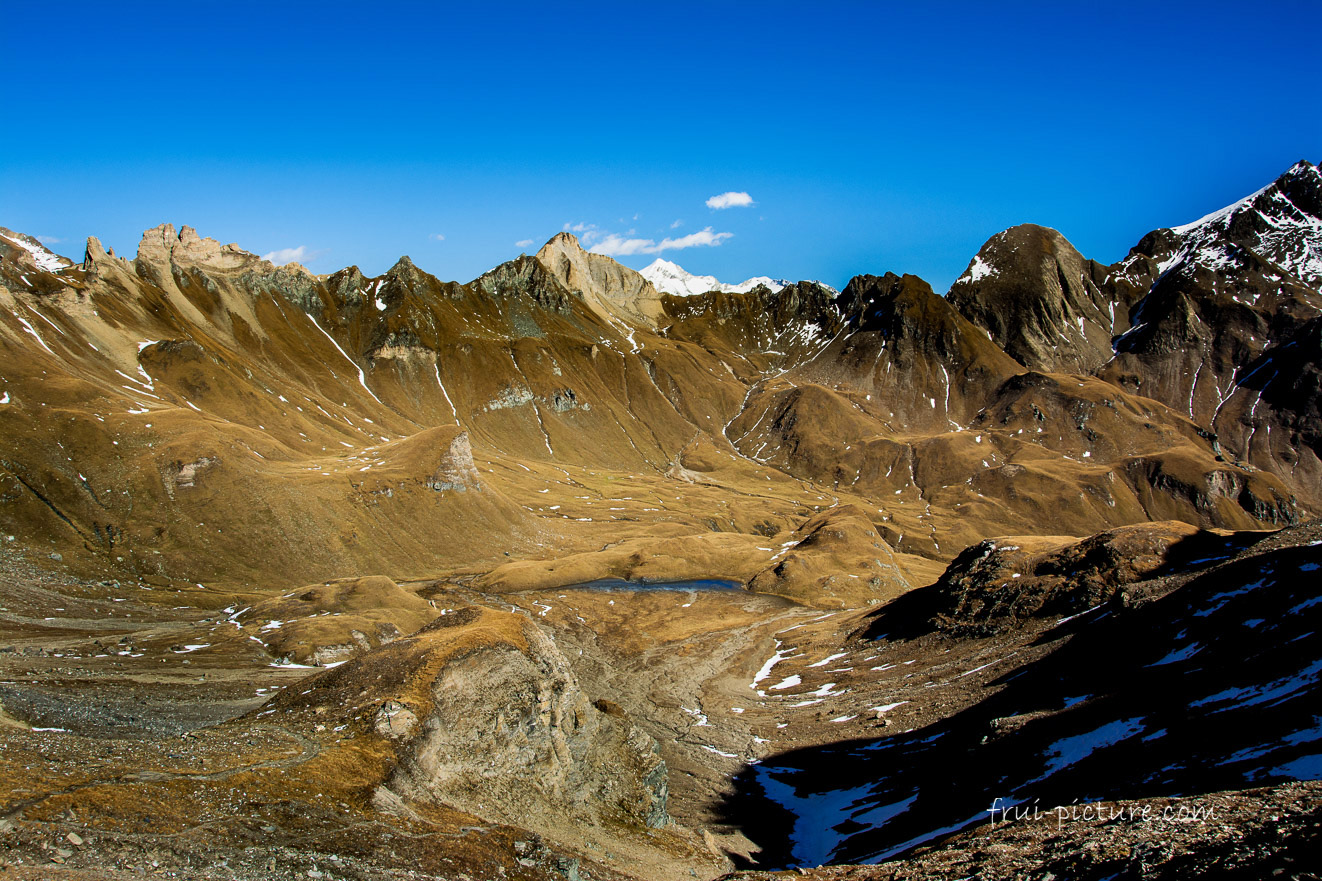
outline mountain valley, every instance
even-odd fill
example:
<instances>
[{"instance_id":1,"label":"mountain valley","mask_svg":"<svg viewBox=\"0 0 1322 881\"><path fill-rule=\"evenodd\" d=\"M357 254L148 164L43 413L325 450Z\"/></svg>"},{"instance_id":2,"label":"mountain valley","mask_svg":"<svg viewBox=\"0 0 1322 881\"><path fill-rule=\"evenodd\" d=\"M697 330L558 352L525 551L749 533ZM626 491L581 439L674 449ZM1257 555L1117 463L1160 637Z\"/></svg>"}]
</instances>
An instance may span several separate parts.
<instances>
[{"instance_id":1,"label":"mountain valley","mask_svg":"<svg viewBox=\"0 0 1322 881\"><path fill-rule=\"evenodd\" d=\"M944 296L913 274L856 275L843 289L761 276L729 286L660 259L639 273L563 234L467 283L440 281L404 257L378 278L351 267L320 276L166 224L147 231L131 260L89 239L81 263L0 227L0 873L17 878L644 879L797 876L829 878L1021 877L1030 868L1068 878L1173 877L1220 862L1253 877L1322 865L1317 571L1322 552L1322 171L1301 161L1256 194L1191 224L1154 230L1112 266L1085 258L1056 230L1024 224L991 237ZM1128 823L1058 822L1058 805L1130 808ZM1133 806L1204 812L1195 823L1133 819ZM1036 820L992 822L999 807L1041 807Z\"/></svg>"}]
</instances>

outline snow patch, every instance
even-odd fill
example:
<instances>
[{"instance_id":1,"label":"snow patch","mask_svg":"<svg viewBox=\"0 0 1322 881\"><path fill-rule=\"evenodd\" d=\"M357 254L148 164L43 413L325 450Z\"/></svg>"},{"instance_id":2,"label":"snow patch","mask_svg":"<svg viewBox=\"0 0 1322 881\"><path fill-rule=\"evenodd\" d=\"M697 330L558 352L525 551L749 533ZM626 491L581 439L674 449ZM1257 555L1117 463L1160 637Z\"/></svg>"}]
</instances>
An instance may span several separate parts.
<instances>
[{"instance_id":1,"label":"snow patch","mask_svg":"<svg viewBox=\"0 0 1322 881\"><path fill-rule=\"evenodd\" d=\"M38 243L27 241L23 239L0 234L0 238L3 238L29 253L38 267L47 272L54 272L64 268L63 259Z\"/></svg>"},{"instance_id":2,"label":"snow patch","mask_svg":"<svg viewBox=\"0 0 1322 881\"><path fill-rule=\"evenodd\" d=\"M997 273L997 269L982 259L981 255L976 255L965 273L965 277L960 281L972 282L976 282L984 278L993 276Z\"/></svg>"}]
</instances>

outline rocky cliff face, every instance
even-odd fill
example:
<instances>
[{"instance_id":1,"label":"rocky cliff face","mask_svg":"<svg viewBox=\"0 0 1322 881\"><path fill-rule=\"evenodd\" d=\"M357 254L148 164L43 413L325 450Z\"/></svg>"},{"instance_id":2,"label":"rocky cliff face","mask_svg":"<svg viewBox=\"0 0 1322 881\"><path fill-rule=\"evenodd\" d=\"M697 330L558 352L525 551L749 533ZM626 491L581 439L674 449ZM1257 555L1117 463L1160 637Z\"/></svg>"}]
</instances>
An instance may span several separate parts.
<instances>
[{"instance_id":1,"label":"rocky cliff face","mask_svg":"<svg viewBox=\"0 0 1322 881\"><path fill-rule=\"evenodd\" d=\"M554 865L547 848L631 869L625 877L680 877L694 861L721 864L689 830L674 825L667 811L670 779L656 742L613 702L587 692L554 639L527 614L450 601L442 610L380 576L309 585L236 617L252 624L274 613L288 617L259 632L262 639L294 649L335 638L336 627L347 645L332 669L320 671L278 695L246 721L279 725L326 743L322 757L288 771L292 780L312 780L327 773L348 775L335 780L373 823L441 833L434 846L462 851L494 834L497 842L518 838L513 857L507 851L497 862L532 867L533 859ZM578 858L566 857L558 862L565 872L578 865ZM405 633L387 633L396 625L409 628ZM534 871L529 877L559 877Z\"/></svg>"},{"instance_id":2,"label":"rocky cliff face","mask_svg":"<svg viewBox=\"0 0 1322 881\"><path fill-rule=\"evenodd\" d=\"M537 831L553 838L572 838L573 824L609 825L624 824L656 829L667 824L667 772L655 742L609 705L604 713L583 693L567 661L551 640L529 622L523 622L514 640L475 646L451 657L429 686L430 709L409 732L400 735L404 757L387 785L398 794L457 807L476 816ZM462 617L445 616L434 627L481 627L481 622L464 623Z\"/></svg>"},{"instance_id":3,"label":"rocky cliff face","mask_svg":"<svg viewBox=\"0 0 1322 881\"><path fill-rule=\"evenodd\" d=\"M1177 407L1217 436L1226 453L1295 481L1303 497L1316 505L1322 470L1322 422L1318 421L1315 404L1320 390L1316 344L1322 301L1322 177L1315 165L1300 162L1260 192L1194 223L1148 234L1112 272L1116 279L1141 284L1150 279L1148 292L1133 308L1133 329L1115 341L1115 359L1100 372L1106 379Z\"/></svg>"}]
</instances>

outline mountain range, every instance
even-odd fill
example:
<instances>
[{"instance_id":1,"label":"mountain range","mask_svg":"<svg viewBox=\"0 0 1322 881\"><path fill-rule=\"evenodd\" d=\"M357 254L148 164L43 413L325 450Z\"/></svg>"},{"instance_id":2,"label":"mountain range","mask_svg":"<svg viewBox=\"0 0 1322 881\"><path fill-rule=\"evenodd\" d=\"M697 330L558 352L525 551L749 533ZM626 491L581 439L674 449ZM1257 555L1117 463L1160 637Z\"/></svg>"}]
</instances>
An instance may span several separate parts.
<instances>
[{"instance_id":1,"label":"mountain range","mask_svg":"<svg viewBox=\"0 0 1322 881\"><path fill-rule=\"evenodd\" d=\"M391 521L416 523L407 491L362 523L357 542L333 535L361 515L327 499L319 517L284 489L309 480L346 501L392 486L425 485L438 466L415 448L420 432L461 430L478 456L597 466L662 477L676 467L720 481L742 473L764 474L767 485L820 486L822 498L864 505L895 549L938 560L994 532L1090 532L1169 516L1206 526L1285 525L1321 504L1317 392L1319 177L1316 167L1301 162L1260 193L1194 224L1150 233L1113 267L1084 259L1058 232L1019 226L991 238L944 298L915 276L855 277L841 294L812 282L673 295L609 258L584 252L569 233L466 284L439 281L404 258L377 279L350 268L322 277L166 225L146 232L133 261L108 254L94 238L75 265L23 235L4 232L3 388L7 444L5 530L89 567L206 581L240 568L265 527L248 512L269 509L302 548L288 563L307 578L385 563L397 547L411 561L447 527L425 540ZM447 540L447 565L574 522L529 511L494 480L489 492L426 498L489 524L485 539ZM234 507L196 504L214 482L234 486ZM393 485L368 456L402 469ZM186 489L168 475L195 474Z\"/></svg>"},{"instance_id":2,"label":"mountain range","mask_svg":"<svg viewBox=\"0 0 1322 881\"><path fill-rule=\"evenodd\" d=\"M622 877L710 876L764 847L739 799L773 793L793 760L739 782L699 760L737 756L755 741L690 741L674 726L710 714L687 704L780 640L768 626L804 626L820 642L881 639L905 608L929 640L1020 640L1023 622L1121 604L1124 585L1161 577L1195 585L1168 602L1169 585L1114 633L1175 645L1156 608L1196 620L1212 583L1172 564L1173 547L1225 540L1227 561L1268 531L1305 526L1322 508L1322 171L1301 161L1257 193L1190 224L1153 230L1110 266L1084 257L1056 230L1025 224L991 236L944 295L914 275L856 275L843 289L761 276L730 286L659 259L640 272L584 249L569 232L468 282L442 281L404 258L375 278L352 266L321 276L167 224L146 231L131 260L90 239L77 263L22 233L0 228L0 558L4 570L0 638L122 664L155 638L162 663L191 663L197 644L225 660L205 675L237 683L274 663L281 677L331 665L302 696L271 690L240 719L235 693L198 699L197 724L241 725L248 739L268 708L296 742L352 704L363 741L335 761L370 783L345 803L424 825L453 810L525 836L523 857L573 878L539 842ZM32 671L29 691L0 691L0 720L41 728L43 678ZM895 855L905 840L865 829L838 836L833 859ZM817 720L797 768L830 761L830 720ZM986 575L989 541L1037 555ZM913 831L962 819L939 804L905 815ZM634 584L629 616L583 585ZM646 584L707 584L676 610ZM504 705L445 703L477 683ZM986 725L985 712L951 708L942 726ZM935 768L952 760L909 739L901 750ZM524 700L537 736L506 742ZM129 652L96 655L103 632L128 641ZM534 794L517 789L531 766L546 772ZM480 717L499 745L459 730ZM667 663L687 671L666 685L653 678ZM689 608L710 609L702 626L680 623ZM487 779L473 770L488 755L501 755ZM1034 750L1056 727L1037 724ZM782 865L815 849L781 852Z\"/></svg>"}]
</instances>

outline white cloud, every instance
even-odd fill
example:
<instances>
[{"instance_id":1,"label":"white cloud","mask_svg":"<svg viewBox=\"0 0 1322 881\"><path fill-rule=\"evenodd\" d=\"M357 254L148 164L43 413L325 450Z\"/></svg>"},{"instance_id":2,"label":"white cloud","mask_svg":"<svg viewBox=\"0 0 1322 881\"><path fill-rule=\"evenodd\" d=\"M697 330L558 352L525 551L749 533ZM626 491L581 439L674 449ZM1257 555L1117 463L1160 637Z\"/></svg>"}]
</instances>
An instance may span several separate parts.
<instances>
[{"instance_id":1,"label":"white cloud","mask_svg":"<svg viewBox=\"0 0 1322 881\"><path fill-rule=\"evenodd\" d=\"M535 244L534 239L526 239L515 242L515 246L521 248L526 248L531 246Z\"/></svg>"},{"instance_id":2,"label":"white cloud","mask_svg":"<svg viewBox=\"0 0 1322 881\"><path fill-rule=\"evenodd\" d=\"M729 191L712 197L706 200L706 205L712 209L722 209L747 206L754 204L753 200L747 192L741 192Z\"/></svg>"},{"instance_id":3,"label":"white cloud","mask_svg":"<svg viewBox=\"0 0 1322 881\"><path fill-rule=\"evenodd\" d=\"M35 236L36 240L42 244L47 246L60 243L65 241L61 238L50 236L37 235L39 236Z\"/></svg>"},{"instance_id":4,"label":"white cloud","mask_svg":"<svg viewBox=\"0 0 1322 881\"><path fill-rule=\"evenodd\" d=\"M263 255L262 259L266 260L278 265L286 264L292 262L303 262L310 257L308 250L305 246L301 245L295 248L288 248L276 250L267 254Z\"/></svg>"},{"instance_id":5,"label":"white cloud","mask_svg":"<svg viewBox=\"0 0 1322 881\"><path fill-rule=\"evenodd\" d=\"M580 240L580 244L586 247L595 241L601 239L604 234L596 224L584 222L572 223L566 222L562 228L563 231L575 233Z\"/></svg>"},{"instance_id":6,"label":"white cloud","mask_svg":"<svg viewBox=\"0 0 1322 881\"><path fill-rule=\"evenodd\" d=\"M603 240L591 248L591 252L612 256L627 256L639 254L657 254L670 250L679 250L700 246L718 246L734 234L727 232L716 232L709 226L702 230L679 238L665 238L659 243L652 239L630 238L616 234L607 235Z\"/></svg>"},{"instance_id":7,"label":"white cloud","mask_svg":"<svg viewBox=\"0 0 1322 881\"><path fill-rule=\"evenodd\" d=\"M592 247L590 252L614 256L625 256L643 253L657 253L655 240L636 238L631 239L615 234L610 234L602 241Z\"/></svg>"},{"instance_id":8,"label":"white cloud","mask_svg":"<svg viewBox=\"0 0 1322 881\"><path fill-rule=\"evenodd\" d=\"M717 246L727 239L733 237L733 233L725 232L713 232L712 227L709 226L698 232L692 233L677 239L666 238L658 246L658 251L684 249L696 246Z\"/></svg>"},{"instance_id":9,"label":"white cloud","mask_svg":"<svg viewBox=\"0 0 1322 881\"><path fill-rule=\"evenodd\" d=\"M430 239L437 241L444 241L445 237L443 234L437 233L429 236Z\"/></svg>"},{"instance_id":10,"label":"white cloud","mask_svg":"<svg viewBox=\"0 0 1322 881\"><path fill-rule=\"evenodd\" d=\"M683 225L684 221L681 219L676 219L670 226L671 229L676 229Z\"/></svg>"}]
</instances>

